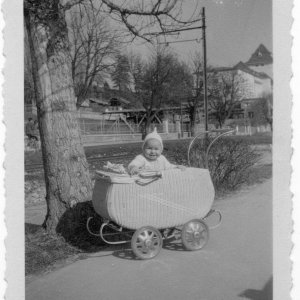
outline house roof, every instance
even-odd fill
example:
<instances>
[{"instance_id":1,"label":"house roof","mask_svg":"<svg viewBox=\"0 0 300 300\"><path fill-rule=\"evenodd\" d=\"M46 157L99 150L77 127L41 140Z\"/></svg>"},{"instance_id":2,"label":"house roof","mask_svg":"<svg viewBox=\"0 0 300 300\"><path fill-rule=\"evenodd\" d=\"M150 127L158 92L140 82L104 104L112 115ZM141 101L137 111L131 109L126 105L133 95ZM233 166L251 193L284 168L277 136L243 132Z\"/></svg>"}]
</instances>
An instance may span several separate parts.
<instances>
[{"instance_id":1,"label":"house roof","mask_svg":"<svg viewBox=\"0 0 300 300\"><path fill-rule=\"evenodd\" d=\"M112 99L115 99L124 104L128 104L131 102L122 97L118 96L114 96L110 98L110 102Z\"/></svg>"},{"instance_id":2,"label":"house roof","mask_svg":"<svg viewBox=\"0 0 300 300\"><path fill-rule=\"evenodd\" d=\"M109 105L109 102L108 101L97 98L88 98L87 100L97 103L103 105L107 105L105 106Z\"/></svg>"},{"instance_id":3,"label":"house roof","mask_svg":"<svg viewBox=\"0 0 300 300\"><path fill-rule=\"evenodd\" d=\"M264 79L266 78L270 78L266 73L254 71L254 70L248 67L248 65L240 61L238 64L233 67L233 69L241 70L256 77Z\"/></svg>"},{"instance_id":4,"label":"house roof","mask_svg":"<svg viewBox=\"0 0 300 300\"><path fill-rule=\"evenodd\" d=\"M230 71L234 70L234 67L218 67L213 69L208 71L209 72L217 72ZM203 73L201 72L200 72L201 74Z\"/></svg>"},{"instance_id":5,"label":"house roof","mask_svg":"<svg viewBox=\"0 0 300 300\"><path fill-rule=\"evenodd\" d=\"M268 65L273 63L272 53L262 44L259 45L259 46L251 56L249 60L245 63L250 66Z\"/></svg>"},{"instance_id":6,"label":"house roof","mask_svg":"<svg viewBox=\"0 0 300 300\"><path fill-rule=\"evenodd\" d=\"M272 78L265 73L263 72L258 72L248 67L248 65L240 61L239 63L232 67L221 67L213 69L212 72L224 72L238 70L245 72L254 76L262 79L269 78L271 79Z\"/></svg>"},{"instance_id":7,"label":"house roof","mask_svg":"<svg viewBox=\"0 0 300 300\"><path fill-rule=\"evenodd\" d=\"M128 104L132 103L131 102L126 96L126 94L124 98L124 92L119 90L114 89L110 89L109 92L109 100L114 99L116 99L122 103L127 105Z\"/></svg>"}]
</instances>

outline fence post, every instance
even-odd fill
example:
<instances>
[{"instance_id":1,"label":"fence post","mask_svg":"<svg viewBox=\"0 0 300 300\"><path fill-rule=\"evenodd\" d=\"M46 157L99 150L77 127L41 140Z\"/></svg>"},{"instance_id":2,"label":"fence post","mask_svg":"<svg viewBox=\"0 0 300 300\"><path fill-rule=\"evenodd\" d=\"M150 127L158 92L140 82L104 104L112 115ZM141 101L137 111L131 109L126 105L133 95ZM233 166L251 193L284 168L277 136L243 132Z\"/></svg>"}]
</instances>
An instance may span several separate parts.
<instances>
[{"instance_id":1,"label":"fence post","mask_svg":"<svg viewBox=\"0 0 300 300\"><path fill-rule=\"evenodd\" d=\"M168 120L163 120L163 133L169 133L169 125L168 127L169 123Z\"/></svg>"},{"instance_id":2,"label":"fence post","mask_svg":"<svg viewBox=\"0 0 300 300\"><path fill-rule=\"evenodd\" d=\"M181 125L179 120L176 120L175 126L176 130L176 132L177 132L179 137L180 137L181 131L181 126L179 125Z\"/></svg>"}]
</instances>

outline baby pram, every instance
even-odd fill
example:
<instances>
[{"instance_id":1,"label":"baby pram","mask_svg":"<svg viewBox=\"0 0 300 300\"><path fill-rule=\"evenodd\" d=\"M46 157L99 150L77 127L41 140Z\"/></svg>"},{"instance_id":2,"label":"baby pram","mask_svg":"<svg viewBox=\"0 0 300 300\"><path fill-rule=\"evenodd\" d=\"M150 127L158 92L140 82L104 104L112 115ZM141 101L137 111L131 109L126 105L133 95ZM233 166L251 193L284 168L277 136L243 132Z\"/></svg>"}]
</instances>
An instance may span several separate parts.
<instances>
[{"instance_id":1,"label":"baby pram","mask_svg":"<svg viewBox=\"0 0 300 300\"><path fill-rule=\"evenodd\" d=\"M94 209L103 219L99 234L92 232L89 225L91 218L87 220L87 228L90 233L101 237L103 241L109 244L119 244L131 241L131 247L136 256L142 259L154 258L162 248L163 240L171 237L180 238L186 249L191 250L201 249L207 243L209 236L209 229L204 220L215 211L211 209L213 204L215 193L209 170L204 168L195 168L189 167L184 171L173 169L160 172L152 172L142 173L137 176L131 177L125 174L116 174L97 170L92 200ZM117 241L110 239L114 234L113 230L117 234L124 233L124 239ZM218 211L219 221L221 221L221 215Z\"/></svg>"}]
</instances>

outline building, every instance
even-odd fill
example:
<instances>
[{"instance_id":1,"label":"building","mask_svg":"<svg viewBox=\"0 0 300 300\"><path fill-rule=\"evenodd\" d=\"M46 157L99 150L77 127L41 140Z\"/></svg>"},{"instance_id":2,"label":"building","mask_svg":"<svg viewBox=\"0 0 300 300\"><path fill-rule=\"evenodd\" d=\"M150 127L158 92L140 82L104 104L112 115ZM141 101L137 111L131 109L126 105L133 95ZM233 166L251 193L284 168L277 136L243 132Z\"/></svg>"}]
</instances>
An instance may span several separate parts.
<instances>
[{"instance_id":1,"label":"building","mask_svg":"<svg viewBox=\"0 0 300 300\"><path fill-rule=\"evenodd\" d=\"M232 67L226 67L214 68L208 72L208 81L210 85L221 83L223 81L227 81L232 80L237 87L237 93L235 96L237 102L235 108L230 117L232 119L246 119L248 120L252 118L254 113L251 109L251 107L255 102L260 101L265 97L272 94L273 81L272 76L273 59L270 51L261 43L251 56L247 62L241 62L241 61Z\"/></svg>"},{"instance_id":2,"label":"building","mask_svg":"<svg viewBox=\"0 0 300 300\"><path fill-rule=\"evenodd\" d=\"M219 82L223 80L233 80L234 78L235 83L239 88L239 96L240 100L252 98L259 98L263 96L272 92L272 78L267 74L262 72L258 72L249 67L246 63L240 62L233 67L223 68L216 68L210 71L212 84Z\"/></svg>"},{"instance_id":3,"label":"building","mask_svg":"<svg viewBox=\"0 0 300 300\"><path fill-rule=\"evenodd\" d=\"M259 46L251 56L249 60L245 64L254 71L267 74L270 78L273 78L273 60L271 52L262 44L259 45Z\"/></svg>"}]
</instances>

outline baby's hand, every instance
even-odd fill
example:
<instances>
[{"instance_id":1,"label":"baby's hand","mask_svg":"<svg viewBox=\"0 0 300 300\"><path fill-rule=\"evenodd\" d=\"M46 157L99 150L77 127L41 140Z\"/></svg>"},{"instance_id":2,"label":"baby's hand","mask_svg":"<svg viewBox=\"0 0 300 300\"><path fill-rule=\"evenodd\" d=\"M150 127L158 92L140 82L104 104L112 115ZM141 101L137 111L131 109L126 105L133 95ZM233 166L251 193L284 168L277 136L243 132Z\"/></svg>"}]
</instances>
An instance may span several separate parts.
<instances>
[{"instance_id":1,"label":"baby's hand","mask_svg":"<svg viewBox=\"0 0 300 300\"><path fill-rule=\"evenodd\" d=\"M137 167L133 167L129 169L129 174L131 175L135 175L139 173L140 171L141 170Z\"/></svg>"},{"instance_id":2,"label":"baby's hand","mask_svg":"<svg viewBox=\"0 0 300 300\"><path fill-rule=\"evenodd\" d=\"M182 165L177 165L177 168L181 170L181 171L185 171L186 169L186 167Z\"/></svg>"}]
</instances>

